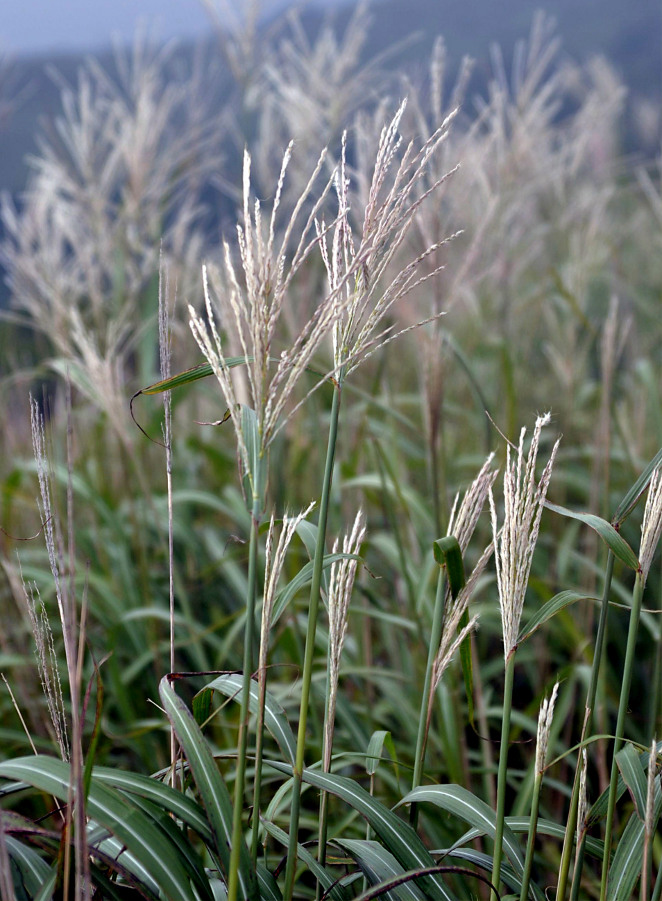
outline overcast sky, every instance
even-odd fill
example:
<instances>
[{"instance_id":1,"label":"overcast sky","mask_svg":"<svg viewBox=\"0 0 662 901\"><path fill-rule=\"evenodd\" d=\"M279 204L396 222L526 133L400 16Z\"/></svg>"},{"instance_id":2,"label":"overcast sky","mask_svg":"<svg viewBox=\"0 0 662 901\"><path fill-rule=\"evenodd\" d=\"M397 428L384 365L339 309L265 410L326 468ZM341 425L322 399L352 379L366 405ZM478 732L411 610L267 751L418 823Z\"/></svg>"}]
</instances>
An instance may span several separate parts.
<instances>
[{"instance_id":1,"label":"overcast sky","mask_svg":"<svg viewBox=\"0 0 662 901\"><path fill-rule=\"evenodd\" d=\"M209 26L209 18L204 10L202 0L0 0L0 48L13 56L46 52L73 50L91 51L108 45L114 36L123 41L130 41L140 25L147 25L153 35L164 39L201 35ZM266 14L287 5L288 0L261 0L261 7ZM225 4L238 9L246 0L214 0L217 9L222 10ZM341 4L344 0L313 0L317 5L332 6Z\"/></svg>"}]
</instances>

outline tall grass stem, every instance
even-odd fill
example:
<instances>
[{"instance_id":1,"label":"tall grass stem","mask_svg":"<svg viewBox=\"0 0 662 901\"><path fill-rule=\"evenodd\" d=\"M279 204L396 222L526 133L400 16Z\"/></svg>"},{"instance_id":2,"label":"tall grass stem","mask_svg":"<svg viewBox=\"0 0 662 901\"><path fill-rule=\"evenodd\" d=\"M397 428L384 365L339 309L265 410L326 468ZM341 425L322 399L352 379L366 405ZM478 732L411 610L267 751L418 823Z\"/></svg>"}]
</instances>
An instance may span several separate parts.
<instances>
[{"instance_id":1,"label":"tall grass stem","mask_svg":"<svg viewBox=\"0 0 662 901\"><path fill-rule=\"evenodd\" d=\"M609 549L607 560L601 608L596 637L591 671L585 706L585 719L582 731L582 741L590 732L599 678L600 665L602 660L608 622L609 602L615 559L614 553ZM561 859L556 897L560 901L564 901L566 893L574 840L577 823L581 765L581 754L578 758L570 804L567 819ZM578 856L577 863L581 862Z\"/></svg>"},{"instance_id":2,"label":"tall grass stem","mask_svg":"<svg viewBox=\"0 0 662 901\"><path fill-rule=\"evenodd\" d=\"M498 901L498 890L501 879L500 874L503 851L503 834L505 819L505 803L508 769L507 763L511 716L515 658L515 649L513 648L506 659L505 670L502 725L497 785L497 801L492 875L491 879L493 886L491 901Z\"/></svg>"},{"instance_id":3,"label":"tall grass stem","mask_svg":"<svg viewBox=\"0 0 662 901\"><path fill-rule=\"evenodd\" d=\"M610 855L617 790L618 776L618 768L616 757L623 744L624 729L633 671L637 637L642 605L645 576L639 571L636 577L633 593L628 634L614 741L605 834L601 881L600 901L606 901L609 873Z\"/></svg>"},{"instance_id":4,"label":"tall grass stem","mask_svg":"<svg viewBox=\"0 0 662 901\"><path fill-rule=\"evenodd\" d=\"M321 592L321 585L330 493L332 482L340 412L343 377L341 372L334 386L326 458L319 512L317 539L315 550L308 615L308 623L304 656L296 757L293 778L289 839L284 892L284 901L292 901L297 859L297 847L302 781L305 754L306 732L312 673L317 622Z\"/></svg>"},{"instance_id":5,"label":"tall grass stem","mask_svg":"<svg viewBox=\"0 0 662 901\"><path fill-rule=\"evenodd\" d=\"M438 576L436 594L422 697L419 718L412 782L412 790L418 787L421 783L429 723L429 714L434 662L440 645L445 611L445 585L444 570L440 566ZM412 828L416 828L418 819L418 808L417 804L411 804L410 821Z\"/></svg>"},{"instance_id":6,"label":"tall grass stem","mask_svg":"<svg viewBox=\"0 0 662 901\"><path fill-rule=\"evenodd\" d=\"M242 819L248 733L250 716L249 705L251 681L253 669L253 651L255 640L255 605L257 590L257 565L259 528L262 505L262 499L254 494L253 501L249 549L248 589L244 640L243 673L237 763L233 810L232 837L228 882L228 901L237 901L239 868L242 837Z\"/></svg>"}]
</instances>

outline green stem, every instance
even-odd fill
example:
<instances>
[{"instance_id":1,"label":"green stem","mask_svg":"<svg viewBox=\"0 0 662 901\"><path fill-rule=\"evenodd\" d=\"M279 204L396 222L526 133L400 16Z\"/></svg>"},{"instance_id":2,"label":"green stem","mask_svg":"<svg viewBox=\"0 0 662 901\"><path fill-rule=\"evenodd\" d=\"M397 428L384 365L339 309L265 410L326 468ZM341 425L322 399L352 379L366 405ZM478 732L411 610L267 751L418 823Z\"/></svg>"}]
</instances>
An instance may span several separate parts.
<instances>
[{"instance_id":1,"label":"green stem","mask_svg":"<svg viewBox=\"0 0 662 901\"><path fill-rule=\"evenodd\" d=\"M333 473L341 401L342 381L340 376L334 387L327 451L320 506L317 539L314 558L308 616L308 624L305 648L295 766L293 770L293 782L289 838L284 894L284 901L292 901L297 859L297 847L302 779L304 763L306 732L317 622L320 598L329 502Z\"/></svg>"},{"instance_id":2,"label":"green stem","mask_svg":"<svg viewBox=\"0 0 662 901\"><path fill-rule=\"evenodd\" d=\"M255 605L257 590L257 569L258 535L261 505L260 498L254 496L251 523L249 554L248 587L244 641L243 672L237 765L233 809L232 837L228 881L228 901L237 901L238 881L241 845L243 840L242 829L242 815L244 804L244 795L247 743L250 717L249 704L251 679L254 667Z\"/></svg>"},{"instance_id":3,"label":"green stem","mask_svg":"<svg viewBox=\"0 0 662 901\"><path fill-rule=\"evenodd\" d=\"M596 637L589 686L585 706L585 719L581 738L583 743L591 728L599 677L600 664L602 659L608 621L609 603L615 558L611 549L608 553L600 615ZM566 893L573 846L577 823L579 795L579 783L581 768L581 753L578 757L569 810L566 824L556 897L557 901L564 901ZM579 865L583 860L583 855L576 858Z\"/></svg>"},{"instance_id":4,"label":"green stem","mask_svg":"<svg viewBox=\"0 0 662 901\"><path fill-rule=\"evenodd\" d=\"M657 641L649 712L649 720L647 738L650 743L658 733L658 725L660 710L662 670L662 628ZM662 596L662 580L660 583L660 593ZM662 608L662 602L658 605Z\"/></svg>"},{"instance_id":5,"label":"green stem","mask_svg":"<svg viewBox=\"0 0 662 901\"><path fill-rule=\"evenodd\" d=\"M504 692L502 720L502 726L497 785L497 800L493 864L491 880L494 888L491 894L491 901L497 901L497 892L501 881L500 874L503 851L503 834L505 819L505 801L507 781L507 764L512 704L512 697L514 674L514 665L515 649L513 649L506 660L505 667Z\"/></svg>"},{"instance_id":6,"label":"green stem","mask_svg":"<svg viewBox=\"0 0 662 901\"><path fill-rule=\"evenodd\" d=\"M539 809L540 795L543 775L542 772L536 772L534 782L531 809L529 830L524 867L520 896L520 901L526 901L529 887L532 868Z\"/></svg>"},{"instance_id":7,"label":"green stem","mask_svg":"<svg viewBox=\"0 0 662 901\"><path fill-rule=\"evenodd\" d=\"M258 710L256 728L255 776L254 777L253 808L252 818L253 822L253 827L251 841L251 857L253 868L257 866L257 861L259 841L259 818L263 753L264 727L266 696L266 666L259 674Z\"/></svg>"},{"instance_id":8,"label":"green stem","mask_svg":"<svg viewBox=\"0 0 662 901\"><path fill-rule=\"evenodd\" d=\"M323 729L323 772L330 772L333 737L333 725L335 717L335 705L332 701L330 643L327 658L327 665L325 699L325 713ZM325 867L326 860L328 823L328 794L325 790L320 795L318 853L318 862ZM320 883L318 881L316 897L319 901L323 891Z\"/></svg>"},{"instance_id":9,"label":"green stem","mask_svg":"<svg viewBox=\"0 0 662 901\"><path fill-rule=\"evenodd\" d=\"M445 610L445 583L443 567L439 570L425 675L419 718L412 784L412 790L420 785L423 771L429 723L429 716L433 665L441 639ZM410 824L416 829L418 818L418 805L412 803L410 811Z\"/></svg>"},{"instance_id":10,"label":"green stem","mask_svg":"<svg viewBox=\"0 0 662 901\"><path fill-rule=\"evenodd\" d=\"M634 587L623 674L614 742L609 793L601 883L600 901L606 901L610 859L610 855L616 799L618 778L618 769L616 757L623 743L624 729L635 657L636 643L643 598L644 582L642 575L638 571Z\"/></svg>"},{"instance_id":11,"label":"green stem","mask_svg":"<svg viewBox=\"0 0 662 901\"><path fill-rule=\"evenodd\" d=\"M579 893L581 885L581 877L586 845L586 835L583 831L576 854L576 861L574 870L570 897L572 901L579 901Z\"/></svg>"}]
</instances>

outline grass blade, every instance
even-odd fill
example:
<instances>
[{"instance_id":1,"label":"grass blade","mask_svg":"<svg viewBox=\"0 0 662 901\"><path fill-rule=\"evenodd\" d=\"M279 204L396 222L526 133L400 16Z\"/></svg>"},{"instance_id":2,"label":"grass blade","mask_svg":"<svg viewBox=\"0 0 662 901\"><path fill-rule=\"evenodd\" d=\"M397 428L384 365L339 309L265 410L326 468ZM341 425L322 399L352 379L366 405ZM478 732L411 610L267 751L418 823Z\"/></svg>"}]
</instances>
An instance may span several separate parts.
<instances>
[{"instance_id":1,"label":"grass blade","mask_svg":"<svg viewBox=\"0 0 662 901\"><path fill-rule=\"evenodd\" d=\"M406 873L393 855L377 842L370 840L338 839L333 839L333 844L351 856L359 866L369 882L373 886ZM415 882L411 881L385 892L382 897L396 901L424 901L425 896L416 886Z\"/></svg>"},{"instance_id":2,"label":"grass blade","mask_svg":"<svg viewBox=\"0 0 662 901\"><path fill-rule=\"evenodd\" d=\"M633 550L625 540L616 530L613 525L595 514L573 511L545 500L545 507L559 514L582 522L597 532L618 559L631 569L637 571L639 567L639 562Z\"/></svg>"},{"instance_id":3,"label":"grass blade","mask_svg":"<svg viewBox=\"0 0 662 901\"><path fill-rule=\"evenodd\" d=\"M127 798L116 791L93 781L90 788L86 806L88 816L108 829L141 864L166 897L176 901L195 901L195 897L177 848L145 813L133 805ZM21 780L43 792L50 794L66 802L69 794L70 766L63 761L47 757L38 756L21 758L0 763L0 777Z\"/></svg>"},{"instance_id":4,"label":"grass blade","mask_svg":"<svg viewBox=\"0 0 662 901\"><path fill-rule=\"evenodd\" d=\"M159 694L164 707L186 756L212 829L216 851L227 873L229 868L232 827L232 804L229 793L203 735L187 706L176 694L168 678L164 676L159 687ZM255 872L251 868L248 850L242 838L239 878L240 890L244 899L256 897L257 889Z\"/></svg>"},{"instance_id":5,"label":"grass blade","mask_svg":"<svg viewBox=\"0 0 662 901\"><path fill-rule=\"evenodd\" d=\"M406 871L434 866L435 862L414 830L391 810L375 799L364 789L350 778L333 774L328 774L304 768L302 776L303 781L317 788L340 797L369 822L375 833ZM453 901L452 896L438 875L429 875L421 878L420 887L431 901ZM264 761L280 772L291 775L291 767L279 761Z\"/></svg>"},{"instance_id":6,"label":"grass blade","mask_svg":"<svg viewBox=\"0 0 662 901\"><path fill-rule=\"evenodd\" d=\"M496 828L495 813L487 804L462 786L456 785L432 785L430 786L420 786L408 793L398 804L429 802L479 829L485 834L494 839ZM523 872L523 861L520 849L513 833L506 823L504 827L503 846L517 875L521 876Z\"/></svg>"},{"instance_id":7,"label":"grass blade","mask_svg":"<svg viewBox=\"0 0 662 901\"><path fill-rule=\"evenodd\" d=\"M265 724L275 740L284 756L293 764L296 756L296 741L284 710L272 695L267 690L265 705ZM238 674L223 674L207 684L206 689L216 690L226 696L238 701L242 686L242 677ZM252 713L257 713L259 701L258 685L251 681L249 701L249 708Z\"/></svg>"}]
</instances>

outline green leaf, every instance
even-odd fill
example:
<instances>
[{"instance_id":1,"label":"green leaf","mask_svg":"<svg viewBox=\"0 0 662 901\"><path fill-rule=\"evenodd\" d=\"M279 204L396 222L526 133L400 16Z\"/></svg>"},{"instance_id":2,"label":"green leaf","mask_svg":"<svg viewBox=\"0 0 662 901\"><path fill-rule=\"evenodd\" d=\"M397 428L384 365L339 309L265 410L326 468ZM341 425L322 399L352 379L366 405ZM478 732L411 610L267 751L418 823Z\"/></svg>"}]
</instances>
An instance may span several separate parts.
<instances>
[{"instance_id":1,"label":"green leaf","mask_svg":"<svg viewBox=\"0 0 662 901\"><path fill-rule=\"evenodd\" d=\"M169 378L159 381L141 389L133 395L132 399L140 395L154 395L166 392L207 377L213 375L213 369L209 363L204 363L174 375ZM226 364L228 368L232 368L250 361L252 357L241 356L227 359Z\"/></svg>"},{"instance_id":2,"label":"green leaf","mask_svg":"<svg viewBox=\"0 0 662 901\"><path fill-rule=\"evenodd\" d=\"M433 545L434 557L439 566L445 566L452 597L456 599L465 584L465 573L461 549L459 543L453 535L436 540Z\"/></svg>"},{"instance_id":3,"label":"green leaf","mask_svg":"<svg viewBox=\"0 0 662 901\"><path fill-rule=\"evenodd\" d=\"M595 514L573 511L545 500L545 507L559 514L582 522L595 530L619 560L632 569L637 571L639 567L639 562L633 550L625 540L610 523Z\"/></svg>"},{"instance_id":4,"label":"green leaf","mask_svg":"<svg viewBox=\"0 0 662 901\"><path fill-rule=\"evenodd\" d=\"M216 850L227 875L229 866L232 828L232 803L227 789L204 737L187 706L177 695L167 676L160 681L159 692L160 698L187 759L211 826ZM257 890L255 873L252 868L247 847L242 839L239 873L239 884L242 897L246 899L255 897Z\"/></svg>"},{"instance_id":5,"label":"green leaf","mask_svg":"<svg viewBox=\"0 0 662 901\"><path fill-rule=\"evenodd\" d=\"M647 778L639 755L632 744L628 743L616 754L616 760L619 770L633 800L637 813L641 820L645 820L647 791Z\"/></svg>"},{"instance_id":6,"label":"green leaf","mask_svg":"<svg viewBox=\"0 0 662 901\"><path fill-rule=\"evenodd\" d=\"M247 454L248 475L253 498L249 498L249 509L253 509L253 500L258 499L260 510L264 509L266 489L268 476L268 457L263 446L257 414L254 410L246 405L241 405L242 431Z\"/></svg>"},{"instance_id":7,"label":"green leaf","mask_svg":"<svg viewBox=\"0 0 662 901\"><path fill-rule=\"evenodd\" d=\"M609 901L630 901L637 881L641 874L645 833L644 824L639 817L636 811L633 811L625 828L622 833L609 870L608 887L608 893Z\"/></svg>"},{"instance_id":8,"label":"green leaf","mask_svg":"<svg viewBox=\"0 0 662 901\"><path fill-rule=\"evenodd\" d=\"M391 732L383 730L373 732L368 745L366 756L366 771L368 775L372 776L376 774L385 747L389 755L396 765L396 774L397 772L397 755Z\"/></svg>"},{"instance_id":9,"label":"green leaf","mask_svg":"<svg viewBox=\"0 0 662 901\"><path fill-rule=\"evenodd\" d=\"M495 834L495 813L487 804L462 786L456 785L431 785L429 786L419 786L411 791L400 801L398 806L408 803L418 803L426 801L467 822L493 838ZM521 876L523 872L523 862L520 850L514 835L507 825L504 825L503 846L517 875Z\"/></svg>"},{"instance_id":10,"label":"green leaf","mask_svg":"<svg viewBox=\"0 0 662 901\"><path fill-rule=\"evenodd\" d=\"M195 721L202 728L210 717L213 693L209 688L204 688L195 695L192 702L192 710Z\"/></svg>"},{"instance_id":11,"label":"green leaf","mask_svg":"<svg viewBox=\"0 0 662 901\"><path fill-rule=\"evenodd\" d=\"M160 828L128 799L113 789L92 781L86 805L86 812L89 817L102 825L138 860L166 897L176 901L196 901L184 866L177 849ZM0 763L0 777L20 780L63 801L68 800L70 780L70 766L63 761L43 756L30 756Z\"/></svg>"},{"instance_id":12,"label":"green leaf","mask_svg":"<svg viewBox=\"0 0 662 901\"><path fill-rule=\"evenodd\" d=\"M258 861L257 866L257 879L259 887L259 898L263 901L282 901L282 894L275 878L262 861Z\"/></svg>"},{"instance_id":13,"label":"green leaf","mask_svg":"<svg viewBox=\"0 0 662 901\"><path fill-rule=\"evenodd\" d=\"M52 869L46 862L33 848L25 844L9 834L5 834L5 838L8 854L20 873L23 884L30 897L34 897L52 874Z\"/></svg>"},{"instance_id":14,"label":"green leaf","mask_svg":"<svg viewBox=\"0 0 662 901\"><path fill-rule=\"evenodd\" d=\"M539 607L523 628L518 636L517 643L520 644L530 637L536 630L561 610L570 605L582 600L599 601L599 599L592 597L573 591L567 590L556 595Z\"/></svg>"},{"instance_id":15,"label":"green leaf","mask_svg":"<svg viewBox=\"0 0 662 901\"><path fill-rule=\"evenodd\" d=\"M273 627L296 594L308 585L312 579L313 561L308 561L297 574L276 596L274 603L271 622ZM324 573L335 562L345 559L362 560L360 556L340 552L325 555L322 564Z\"/></svg>"},{"instance_id":16,"label":"green leaf","mask_svg":"<svg viewBox=\"0 0 662 901\"><path fill-rule=\"evenodd\" d=\"M435 862L415 831L392 811L375 799L364 789L348 777L323 773L305 768L302 775L303 781L317 788L340 797L369 822L374 832L406 871L434 866ZM420 888L431 901L453 901L453 897L438 875L428 875L420 879ZM282 773L291 775L292 767L279 761L264 761Z\"/></svg>"},{"instance_id":17,"label":"green leaf","mask_svg":"<svg viewBox=\"0 0 662 901\"><path fill-rule=\"evenodd\" d=\"M448 852L445 860L456 858L470 862L491 875L492 867L492 856L470 848L458 848ZM506 861L502 861L500 869L501 879L512 889L516 891L518 898L521 891L521 878ZM535 883L529 882L529 889L533 891L536 901L546 901L546 896ZM502 901L506 901L506 898L514 896L501 896Z\"/></svg>"},{"instance_id":18,"label":"green leaf","mask_svg":"<svg viewBox=\"0 0 662 901\"><path fill-rule=\"evenodd\" d=\"M565 837L565 824L557 823L544 819L538 818L536 826L536 833L556 838L562 841ZM514 834L528 834L530 827L530 816L509 816L504 820ZM602 861L604 851L604 841L587 836L585 840L586 851ZM459 838L450 849L450 853L484 834L484 829L472 828Z\"/></svg>"},{"instance_id":19,"label":"green leaf","mask_svg":"<svg viewBox=\"0 0 662 901\"><path fill-rule=\"evenodd\" d=\"M612 522L619 526L629 515L637 504L639 499L648 486L654 470L662 463L662 449L660 449L622 500L614 515Z\"/></svg>"},{"instance_id":20,"label":"green leaf","mask_svg":"<svg viewBox=\"0 0 662 901\"><path fill-rule=\"evenodd\" d=\"M212 830L201 806L190 797L153 778L117 769L96 766L93 770L93 778L96 782L110 785L124 793L134 794L151 801L187 825L208 842L212 842Z\"/></svg>"},{"instance_id":21,"label":"green leaf","mask_svg":"<svg viewBox=\"0 0 662 901\"><path fill-rule=\"evenodd\" d=\"M358 840L335 838L332 843L351 856L359 866L369 882L373 886L404 874L404 870L392 854L377 842L370 840ZM404 883L389 891L384 892L382 897L396 901L424 901L425 897L413 880Z\"/></svg>"},{"instance_id":22,"label":"green leaf","mask_svg":"<svg viewBox=\"0 0 662 901\"><path fill-rule=\"evenodd\" d=\"M347 901L348 894L345 888L337 881L335 877L324 868L304 845L297 843L297 858L305 865L320 884L325 894L335 901ZM285 847L289 846L289 841L287 833L270 820L261 817L261 824L265 831Z\"/></svg>"},{"instance_id":23,"label":"green leaf","mask_svg":"<svg viewBox=\"0 0 662 901\"><path fill-rule=\"evenodd\" d=\"M292 764L296 761L296 741L283 708L273 696L267 690L265 702L265 725L274 738L283 754ZM243 677L239 674L223 674L206 685L204 690L216 690L226 696L239 701L243 683ZM258 713L259 697L259 686L251 680L249 699L249 711L254 714Z\"/></svg>"}]
</instances>

